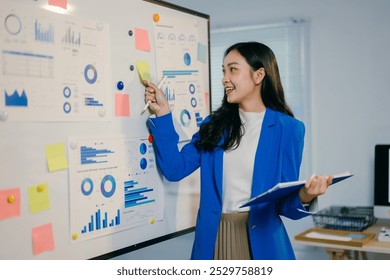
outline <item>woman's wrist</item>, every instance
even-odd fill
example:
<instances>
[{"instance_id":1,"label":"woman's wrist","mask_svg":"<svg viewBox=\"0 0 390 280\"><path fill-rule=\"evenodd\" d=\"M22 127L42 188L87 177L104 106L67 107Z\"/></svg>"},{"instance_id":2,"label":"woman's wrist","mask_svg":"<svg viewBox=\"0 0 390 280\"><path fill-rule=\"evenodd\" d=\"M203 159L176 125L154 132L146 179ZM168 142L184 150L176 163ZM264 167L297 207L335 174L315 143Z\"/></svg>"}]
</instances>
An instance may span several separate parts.
<instances>
[{"instance_id":1,"label":"woman's wrist","mask_svg":"<svg viewBox=\"0 0 390 280\"><path fill-rule=\"evenodd\" d=\"M301 201L304 204L310 204L313 199L316 197L311 195L306 194L303 188L301 188L298 193Z\"/></svg>"}]
</instances>

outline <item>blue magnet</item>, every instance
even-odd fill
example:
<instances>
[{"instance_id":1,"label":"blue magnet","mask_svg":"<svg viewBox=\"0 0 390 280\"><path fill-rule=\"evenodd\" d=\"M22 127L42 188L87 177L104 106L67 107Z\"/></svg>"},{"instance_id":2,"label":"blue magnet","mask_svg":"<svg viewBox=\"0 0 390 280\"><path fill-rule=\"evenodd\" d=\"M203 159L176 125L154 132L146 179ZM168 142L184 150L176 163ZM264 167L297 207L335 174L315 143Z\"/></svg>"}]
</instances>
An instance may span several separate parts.
<instances>
[{"instance_id":1,"label":"blue magnet","mask_svg":"<svg viewBox=\"0 0 390 280\"><path fill-rule=\"evenodd\" d=\"M124 86L124 85L122 81L118 81L120 82L117 82L117 89L119 90L123 90Z\"/></svg>"}]
</instances>

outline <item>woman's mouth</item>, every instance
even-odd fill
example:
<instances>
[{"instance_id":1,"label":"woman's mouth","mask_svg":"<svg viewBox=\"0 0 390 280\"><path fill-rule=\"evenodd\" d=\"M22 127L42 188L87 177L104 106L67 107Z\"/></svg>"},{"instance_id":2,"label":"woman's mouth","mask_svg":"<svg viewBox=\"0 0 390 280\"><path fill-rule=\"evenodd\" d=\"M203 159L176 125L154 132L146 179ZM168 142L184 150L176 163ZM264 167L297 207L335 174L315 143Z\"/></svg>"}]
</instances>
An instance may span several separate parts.
<instances>
[{"instance_id":1,"label":"woman's mouth","mask_svg":"<svg viewBox=\"0 0 390 280\"><path fill-rule=\"evenodd\" d=\"M234 90L236 89L233 87L226 87L225 89L225 93L228 94L229 94Z\"/></svg>"}]
</instances>

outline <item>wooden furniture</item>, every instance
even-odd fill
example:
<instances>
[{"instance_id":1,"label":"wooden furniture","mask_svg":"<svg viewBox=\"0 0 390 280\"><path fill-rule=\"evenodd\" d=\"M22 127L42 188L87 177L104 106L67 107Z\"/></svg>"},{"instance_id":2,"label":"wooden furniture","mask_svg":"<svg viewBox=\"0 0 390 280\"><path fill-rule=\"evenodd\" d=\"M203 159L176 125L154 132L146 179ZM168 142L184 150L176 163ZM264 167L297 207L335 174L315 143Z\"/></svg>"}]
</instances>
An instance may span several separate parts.
<instances>
[{"instance_id":1,"label":"wooden furniture","mask_svg":"<svg viewBox=\"0 0 390 280\"><path fill-rule=\"evenodd\" d=\"M378 220L375 224L367 228L361 232L330 230L318 228L311 228L295 236L293 243L297 244L306 245L310 246L323 247L329 255L331 259L367 259L367 252L390 254L390 242L379 242L377 238L381 228L384 227L390 228L390 220ZM307 237L307 233L312 232L312 231L327 234L333 234L343 236L350 234L364 235L364 238L354 239L350 241L345 241L324 239L312 238Z\"/></svg>"}]
</instances>

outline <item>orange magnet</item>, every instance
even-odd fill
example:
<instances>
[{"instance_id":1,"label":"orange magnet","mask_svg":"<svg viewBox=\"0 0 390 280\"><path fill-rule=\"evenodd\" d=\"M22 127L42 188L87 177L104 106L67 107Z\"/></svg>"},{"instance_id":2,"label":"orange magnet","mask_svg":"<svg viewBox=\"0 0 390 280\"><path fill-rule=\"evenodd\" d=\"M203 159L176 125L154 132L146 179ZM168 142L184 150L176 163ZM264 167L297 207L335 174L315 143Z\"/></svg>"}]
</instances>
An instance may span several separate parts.
<instances>
[{"instance_id":1,"label":"orange magnet","mask_svg":"<svg viewBox=\"0 0 390 280\"><path fill-rule=\"evenodd\" d=\"M154 23L155 21L156 23L159 22L160 18L159 14L155 13L153 16Z\"/></svg>"}]
</instances>

